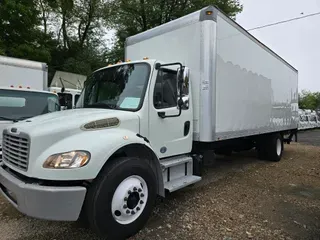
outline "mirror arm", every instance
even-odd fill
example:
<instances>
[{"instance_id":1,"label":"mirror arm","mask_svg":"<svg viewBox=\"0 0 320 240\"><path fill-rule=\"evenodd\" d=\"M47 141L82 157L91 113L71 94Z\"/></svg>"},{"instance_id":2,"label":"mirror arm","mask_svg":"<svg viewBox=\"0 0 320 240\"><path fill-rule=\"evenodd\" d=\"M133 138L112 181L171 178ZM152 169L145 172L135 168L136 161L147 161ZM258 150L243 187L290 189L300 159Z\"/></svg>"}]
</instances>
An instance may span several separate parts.
<instances>
[{"instance_id":1,"label":"mirror arm","mask_svg":"<svg viewBox=\"0 0 320 240\"><path fill-rule=\"evenodd\" d=\"M158 116L163 119L167 118L178 117L180 116L182 112L182 108L180 106L179 108L179 113L175 115L165 115L165 112L158 112Z\"/></svg>"},{"instance_id":2,"label":"mirror arm","mask_svg":"<svg viewBox=\"0 0 320 240\"><path fill-rule=\"evenodd\" d=\"M166 66L179 65L182 70L183 66L180 62L175 62L173 63L164 64L156 63L155 65L155 69L158 70L162 67Z\"/></svg>"}]
</instances>

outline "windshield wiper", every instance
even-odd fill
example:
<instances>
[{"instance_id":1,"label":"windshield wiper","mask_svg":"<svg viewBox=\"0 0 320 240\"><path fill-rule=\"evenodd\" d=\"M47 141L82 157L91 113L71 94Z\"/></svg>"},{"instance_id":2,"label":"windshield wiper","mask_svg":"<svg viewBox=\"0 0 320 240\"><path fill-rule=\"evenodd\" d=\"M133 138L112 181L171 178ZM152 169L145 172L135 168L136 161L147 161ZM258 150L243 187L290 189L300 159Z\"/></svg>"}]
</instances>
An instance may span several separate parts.
<instances>
[{"instance_id":1,"label":"windshield wiper","mask_svg":"<svg viewBox=\"0 0 320 240\"><path fill-rule=\"evenodd\" d=\"M17 119L11 118L0 116L1 121L2 120L10 121L14 121Z\"/></svg>"},{"instance_id":2,"label":"windshield wiper","mask_svg":"<svg viewBox=\"0 0 320 240\"><path fill-rule=\"evenodd\" d=\"M117 105L116 104L112 104L108 103L96 102L98 103L94 103L86 106L86 108L101 108L116 109L117 107Z\"/></svg>"},{"instance_id":3,"label":"windshield wiper","mask_svg":"<svg viewBox=\"0 0 320 240\"><path fill-rule=\"evenodd\" d=\"M15 119L15 121L20 121L30 118L35 117L33 116L26 116L22 117Z\"/></svg>"},{"instance_id":4,"label":"windshield wiper","mask_svg":"<svg viewBox=\"0 0 320 240\"><path fill-rule=\"evenodd\" d=\"M18 118L11 118L0 116L0 119L10 121L16 122L21 121L32 117L34 116L26 116Z\"/></svg>"}]
</instances>

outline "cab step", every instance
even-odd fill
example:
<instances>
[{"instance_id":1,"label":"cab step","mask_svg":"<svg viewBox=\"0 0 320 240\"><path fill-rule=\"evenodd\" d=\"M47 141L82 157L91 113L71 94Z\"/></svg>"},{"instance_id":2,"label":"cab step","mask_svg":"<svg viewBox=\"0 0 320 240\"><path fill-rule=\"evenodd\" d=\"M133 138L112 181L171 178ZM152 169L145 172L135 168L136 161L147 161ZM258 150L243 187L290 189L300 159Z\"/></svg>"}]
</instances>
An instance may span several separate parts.
<instances>
[{"instance_id":1,"label":"cab step","mask_svg":"<svg viewBox=\"0 0 320 240\"><path fill-rule=\"evenodd\" d=\"M192 175L193 176L186 176L170 181L165 183L164 188L170 192L174 192L175 191L183 188L187 186L195 183L201 180L201 177Z\"/></svg>"},{"instance_id":2,"label":"cab step","mask_svg":"<svg viewBox=\"0 0 320 240\"><path fill-rule=\"evenodd\" d=\"M192 158L188 156L183 156L181 157L173 157L162 161L161 164L164 168L167 168L176 166L181 164L190 162L191 161L192 163Z\"/></svg>"},{"instance_id":3,"label":"cab step","mask_svg":"<svg viewBox=\"0 0 320 240\"><path fill-rule=\"evenodd\" d=\"M169 191L169 192L173 192L180 189L192 184L193 184L201 180L201 177L193 175L193 159L191 156L183 155L182 156L178 156L170 158L165 159L161 161L161 166L163 171L163 175L164 185L165 189Z\"/></svg>"}]
</instances>

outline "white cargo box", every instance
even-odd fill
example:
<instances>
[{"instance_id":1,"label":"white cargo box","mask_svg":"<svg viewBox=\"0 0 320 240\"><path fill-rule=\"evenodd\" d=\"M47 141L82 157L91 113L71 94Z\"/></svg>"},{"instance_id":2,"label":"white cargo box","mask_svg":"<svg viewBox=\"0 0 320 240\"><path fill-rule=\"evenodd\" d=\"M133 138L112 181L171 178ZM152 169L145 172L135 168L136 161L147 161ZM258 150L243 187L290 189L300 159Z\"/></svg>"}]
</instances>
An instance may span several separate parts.
<instances>
[{"instance_id":1,"label":"white cargo box","mask_svg":"<svg viewBox=\"0 0 320 240\"><path fill-rule=\"evenodd\" d=\"M48 67L46 63L37 62L28 60L8 57L4 56L0 56L0 87L9 87L20 88L18 87L25 88L29 88L35 90L47 90L48 86Z\"/></svg>"},{"instance_id":2,"label":"white cargo box","mask_svg":"<svg viewBox=\"0 0 320 240\"><path fill-rule=\"evenodd\" d=\"M168 63L178 61L190 68L190 79L192 88L194 116L194 141L208 142L236 138L264 133L282 131L298 128L298 71L251 35L235 22L215 8L210 6L201 10L142 33L128 38L126 44L126 59L137 60L147 57Z\"/></svg>"}]
</instances>

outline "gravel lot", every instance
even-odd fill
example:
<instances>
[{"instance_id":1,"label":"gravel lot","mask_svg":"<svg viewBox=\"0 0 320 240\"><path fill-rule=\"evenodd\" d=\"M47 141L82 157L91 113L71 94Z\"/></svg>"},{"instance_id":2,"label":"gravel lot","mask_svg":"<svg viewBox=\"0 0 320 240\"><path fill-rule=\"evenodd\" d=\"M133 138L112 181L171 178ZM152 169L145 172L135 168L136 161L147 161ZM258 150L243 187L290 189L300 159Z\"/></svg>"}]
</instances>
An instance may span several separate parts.
<instances>
[{"instance_id":1,"label":"gravel lot","mask_svg":"<svg viewBox=\"0 0 320 240\"><path fill-rule=\"evenodd\" d=\"M153 215L145 228L131 240L158 239L219 239L223 240L240 239L320 239L320 130L299 133L299 144L285 145L285 151L282 162L272 163L257 160L254 152L245 153L219 158L218 163L206 170L203 181L191 187L172 194L162 202L159 201ZM83 229L72 223L42 221L25 217L19 213L0 196L0 239L31 240L76 239L99 239L87 229ZM318 146L310 146L310 138L313 144Z\"/></svg>"}]
</instances>

